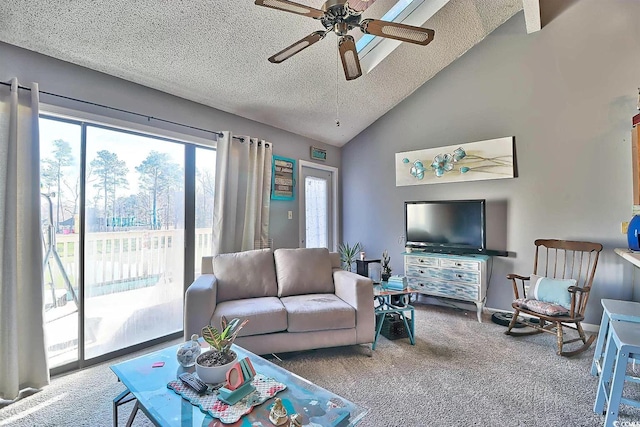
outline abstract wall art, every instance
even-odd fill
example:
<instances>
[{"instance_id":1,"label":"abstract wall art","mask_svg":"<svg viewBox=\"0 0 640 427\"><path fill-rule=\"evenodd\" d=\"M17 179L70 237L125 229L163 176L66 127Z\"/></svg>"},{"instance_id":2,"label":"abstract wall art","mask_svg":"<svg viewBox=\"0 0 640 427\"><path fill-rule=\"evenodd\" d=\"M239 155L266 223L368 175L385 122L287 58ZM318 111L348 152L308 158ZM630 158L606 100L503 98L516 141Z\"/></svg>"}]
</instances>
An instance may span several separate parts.
<instances>
[{"instance_id":1,"label":"abstract wall art","mask_svg":"<svg viewBox=\"0 0 640 427\"><path fill-rule=\"evenodd\" d=\"M396 177L396 186L402 186L483 180L510 178L514 178L514 136L435 148L396 153L395 157Z\"/></svg>"}]
</instances>

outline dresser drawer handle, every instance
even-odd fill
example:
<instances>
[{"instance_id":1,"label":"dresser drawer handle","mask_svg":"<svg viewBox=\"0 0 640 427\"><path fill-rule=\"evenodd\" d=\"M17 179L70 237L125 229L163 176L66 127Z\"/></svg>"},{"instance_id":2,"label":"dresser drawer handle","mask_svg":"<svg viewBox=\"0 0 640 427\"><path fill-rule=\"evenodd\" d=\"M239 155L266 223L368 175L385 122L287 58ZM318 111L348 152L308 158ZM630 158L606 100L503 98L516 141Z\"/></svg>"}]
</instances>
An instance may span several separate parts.
<instances>
[{"instance_id":1,"label":"dresser drawer handle","mask_svg":"<svg viewBox=\"0 0 640 427\"><path fill-rule=\"evenodd\" d=\"M462 278L463 276L460 274L456 274L457 279L458 278Z\"/></svg>"},{"instance_id":2,"label":"dresser drawer handle","mask_svg":"<svg viewBox=\"0 0 640 427\"><path fill-rule=\"evenodd\" d=\"M462 266L462 264L460 263L455 263L456 266Z\"/></svg>"},{"instance_id":3,"label":"dresser drawer handle","mask_svg":"<svg viewBox=\"0 0 640 427\"><path fill-rule=\"evenodd\" d=\"M418 269L419 273L423 274L426 272L423 270L419 270Z\"/></svg>"}]
</instances>

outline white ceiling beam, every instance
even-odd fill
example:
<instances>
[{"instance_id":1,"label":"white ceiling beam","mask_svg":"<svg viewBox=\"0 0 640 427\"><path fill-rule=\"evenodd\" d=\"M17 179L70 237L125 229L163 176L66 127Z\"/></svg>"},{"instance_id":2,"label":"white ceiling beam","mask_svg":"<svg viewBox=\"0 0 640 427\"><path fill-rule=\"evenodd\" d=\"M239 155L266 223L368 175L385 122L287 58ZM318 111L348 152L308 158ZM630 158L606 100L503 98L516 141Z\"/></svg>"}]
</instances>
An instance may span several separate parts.
<instances>
[{"instance_id":1,"label":"white ceiling beam","mask_svg":"<svg viewBox=\"0 0 640 427\"><path fill-rule=\"evenodd\" d=\"M528 34L542 30L541 29L540 2L540 0L522 0L525 17L526 29Z\"/></svg>"}]
</instances>

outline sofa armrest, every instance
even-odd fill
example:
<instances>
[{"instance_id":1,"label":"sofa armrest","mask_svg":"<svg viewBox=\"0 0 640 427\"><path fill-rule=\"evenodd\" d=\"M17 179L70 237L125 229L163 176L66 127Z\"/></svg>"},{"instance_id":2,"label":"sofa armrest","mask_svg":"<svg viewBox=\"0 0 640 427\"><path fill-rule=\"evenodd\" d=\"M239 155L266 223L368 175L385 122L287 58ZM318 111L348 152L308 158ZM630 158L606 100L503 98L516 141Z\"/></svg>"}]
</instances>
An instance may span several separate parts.
<instances>
[{"instance_id":1,"label":"sofa armrest","mask_svg":"<svg viewBox=\"0 0 640 427\"><path fill-rule=\"evenodd\" d=\"M356 312L356 338L358 344L367 343L372 343L374 339L375 323L374 307L373 284L371 279L345 270L334 270L333 275L336 296L355 308Z\"/></svg>"},{"instance_id":2,"label":"sofa armrest","mask_svg":"<svg viewBox=\"0 0 640 427\"><path fill-rule=\"evenodd\" d=\"M203 327L210 324L213 313L216 307L217 289L217 278L212 274L203 274L196 279L188 288L185 295L184 316L184 336L185 340L189 340L192 334L196 334L201 335L201 331Z\"/></svg>"}]
</instances>

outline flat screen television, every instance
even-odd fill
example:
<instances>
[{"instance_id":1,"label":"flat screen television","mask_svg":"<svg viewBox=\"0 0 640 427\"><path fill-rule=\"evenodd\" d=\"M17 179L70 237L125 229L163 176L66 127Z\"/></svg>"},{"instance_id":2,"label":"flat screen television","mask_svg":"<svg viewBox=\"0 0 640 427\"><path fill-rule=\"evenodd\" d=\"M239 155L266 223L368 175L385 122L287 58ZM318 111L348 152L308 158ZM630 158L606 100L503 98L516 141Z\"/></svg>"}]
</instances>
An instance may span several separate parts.
<instances>
[{"instance_id":1,"label":"flat screen television","mask_svg":"<svg viewBox=\"0 0 640 427\"><path fill-rule=\"evenodd\" d=\"M416 248L431 252L454 253L483 253L486 249L485 200L457 200L453 201L405 201L405 242L408 247Z\"/></svg>"}]
</instances>

